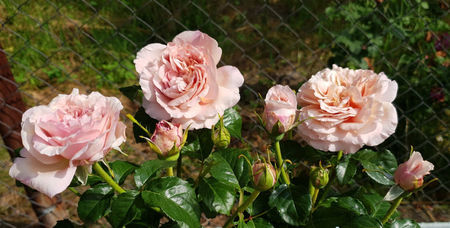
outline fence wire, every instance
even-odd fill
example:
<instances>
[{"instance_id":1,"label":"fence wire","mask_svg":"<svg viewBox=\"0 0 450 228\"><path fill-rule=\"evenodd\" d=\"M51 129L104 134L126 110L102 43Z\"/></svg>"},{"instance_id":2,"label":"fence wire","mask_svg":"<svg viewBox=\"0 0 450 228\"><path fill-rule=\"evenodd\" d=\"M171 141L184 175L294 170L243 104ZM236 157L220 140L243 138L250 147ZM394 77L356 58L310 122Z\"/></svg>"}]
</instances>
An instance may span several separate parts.
<instances>
[{"instance_id":1,"label":"fence wire","mask_svg":"<svg viewBox=\"0 0 450 228\"><path fill-rule=\"evenodd\" d=\"M254 110L261 111L259 94L264 94L275 83L287 84L296 89L313 74L333 63L354 68L368 68L379 72L383 71L400 85L395 103L399 117L397 132L377 149L389 148L401 162L405 160L411 145L435 165L431 177L438 177L439 181L414 198L412 204L402 209L406 216L421 221L448 220L449 190L450 186L449 165L450 134L448 124L450 116L448 92L449 77L449 3L445 1L394 0L336 1L329 0L303 1L274 0L262 1L220 0L216 1L198 0L139 0L135 1L115 0L104 1L96 0L66 1L34 0L1 0L0 5L0 44L4 47L1 51L7 55L15 80L21 94L29 107L48 103L57 94L68 93L75 87L85 92L100 91L105 95L119 97L124 104L126 113L134 113L139 102L130 102L118 93L118 88L138 83L133 61L136 52L148 43L167 43L177 34L185 30L201 30L217 40L223 51L220 65L234 65L240 69L245 78L239 105L245 122L244 127L247 142L256 146L262 131L253 114ZM15 182L7 175L11 164L5 143L0 145L3 149L0 154L0 226L11 227L33 226L38 223L23 189L15 186ZM138 160L148 156L148 151L130 140L125 149L131 151L129 160ZM73 220L77 221L76 208L76 197L69 193L63 193L63 202Z\"/></svg>"}]
</instances>

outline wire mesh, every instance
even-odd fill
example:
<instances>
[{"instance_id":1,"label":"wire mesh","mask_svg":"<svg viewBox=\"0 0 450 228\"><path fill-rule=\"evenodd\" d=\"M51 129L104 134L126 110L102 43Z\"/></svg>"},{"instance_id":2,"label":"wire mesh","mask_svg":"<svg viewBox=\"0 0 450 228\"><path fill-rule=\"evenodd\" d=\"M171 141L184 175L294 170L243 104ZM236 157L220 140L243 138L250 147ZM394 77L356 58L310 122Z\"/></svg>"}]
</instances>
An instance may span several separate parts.
<instances>
[{"instance_id":1,"label":"wire mesh","mask_svg":"<svg viewBox=\"0 0 450 228\"><path fill-rule=\"evenodd\" d=\"M440 178L438 183L429 187L423 193L414 198L415 202L426 202L414 206L413 210L423 211L415 215L417 220L426 221L449 219L432 209L449 206L449 135L448 121L450 114L448 107L448 29L448 1L394 1L390 5L382 0L372 1L288 1L278 0L260 1L152 0L123 1L118 0L98 1L2 0L0 4L0 42L9 61L19 90L29 107L47 103L58 94L70 92L74 86L84 92L99 91L106 95L119 97L124 104L126 113L134 113L139 102L130 102L117 92L119 87L137 84L137 76L132 62L138 50L148 43L166 43L181 31L198 29L217 39L223 52L220 64L233 65L239 68L245 77L245 83L241 91L240 111L246 123L244 127L247 142L256 146L262 131L253 114L254 110L261 111L259 95L276 83L286 84L296 89L313 74L333 63L356 68L363 67L385 72L400 85L395 103L399 117L399 124L396 133L377 149L388 148L398 157L399 161L405 160L411 144L436 166L431 176ZM6 146L2 144L0 171L0 224L5 227L28 226L36 225L37 221L23 192L8 175L10 164ZM146 149L130 141L125 147L130 151L130 160L144 156L148 157ZM71 218L76 219L76 198L66 192L63 196L64 203L70 210ZM416 45L423 43L427 48L422 49ZM404 20L412 20L408 26ZM382 31L374 31L381 27Z\"/></svg>"}]
</instances>

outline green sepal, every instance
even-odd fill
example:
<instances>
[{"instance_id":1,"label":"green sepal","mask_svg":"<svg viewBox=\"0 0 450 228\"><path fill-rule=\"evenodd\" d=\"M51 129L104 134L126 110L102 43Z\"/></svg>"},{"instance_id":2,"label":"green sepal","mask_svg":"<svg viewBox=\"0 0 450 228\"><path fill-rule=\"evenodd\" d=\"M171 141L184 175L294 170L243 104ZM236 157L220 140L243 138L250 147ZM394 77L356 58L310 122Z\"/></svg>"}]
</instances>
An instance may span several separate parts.
<instances>
[{"instance_id":1,"label":"green sepal","mask_svg":"<svg viewBox=\"0 0 450 228\"><path fill-rule=\"evenodd\" d=\"M146 140L151 150L158 154L158 157L163 155L158 146L153 143L150 139L144 136L140 136L140 138L142 138Z\"/></svg>"}]
</instances>

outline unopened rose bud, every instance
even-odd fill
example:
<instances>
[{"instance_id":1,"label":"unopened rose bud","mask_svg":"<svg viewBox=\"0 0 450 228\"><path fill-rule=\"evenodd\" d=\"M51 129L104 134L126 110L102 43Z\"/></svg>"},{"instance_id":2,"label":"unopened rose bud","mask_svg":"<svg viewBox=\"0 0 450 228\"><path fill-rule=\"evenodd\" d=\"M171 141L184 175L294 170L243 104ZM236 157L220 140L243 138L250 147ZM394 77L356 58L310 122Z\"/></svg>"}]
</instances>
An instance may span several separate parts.
<instances>
[{"instance_id":1,"label":"unopened rose bud","mask_svg":"<svg viewBox=\"0 0 450 228\"><path fill-rule=\"evenodd\" d=\"M263 113L262 118L265 124L265 127L271 134L275 126L277 127L277 133L281 134L286 132L291 129L295 121L296 116L297 104L295 92L287 86L277 85L269 89L266 96L265 101L265 108Z\"/></svg>"},{"instance_id":2,"label":"unopened rose bud","mask_svg":"<svg viewBox=\"0 0 450 228\"><path fill-rule=\"evenodd\" d=\"M260 191L265 191L273 187L275 184L277 180L277 176L276 171L272 165L267 163L262 163L258 162L260 163L255 163L252 168L253 174L253 181L255 189L259 190Z\"/></svg>"},{"instance_id":3,"label":"unopened rose bud","mask_svg":"<svg viewBox=\"0 0 450 228\"><path fill-rule=\"evenodd\" d=\"M434 169L434 165L428 161L424 161L420 153L414 151L408 161L399 165L397 169L394 174L394 179L397 185L398 185L402 188L407 191L411 191L417 189L423 185L423 177L428 174Z\"/></svg>"},{"instance_id":4,"label":"unopened rose bud","mask_svg":"<svg viewBox=\"0 0 450 228\"><path fill-rule=\"evenodd\" d=\"M211 136L213 142L216 147L220 149L224 149L227 148L230 143L230 135L229 131L225 128L223 121L223 116L221 116L217 126L213 125L212 127Z\"/></svg>"},{"instance_id":5,"label":"unopened rose bud","mask_svg":"<svg viewBox=\"0 0 450 228\"><path fill-rule=\"evenodd\" d=\"M184 138L182 127L178 124L173 124L164 120L162 120L156 124L156 128L153 134L150 139L151 149L157 153L158 153L159 157L164 159L169 157L176 156L175 160L178 158L181 147L185 140Z\"/></svg>"},{"instance_id":6,"label":"unopened rose bud","mask_svg":"<svg viewBox=\"0 0 450 228\"><path fill-rule=\"evenodd\" d=\"M314 167L311 167L310 178L311 184L316 188L321 189L323 188L328 184L329 180L329 170L325 168L312 166Z\"/></svg>"}]
</instances>

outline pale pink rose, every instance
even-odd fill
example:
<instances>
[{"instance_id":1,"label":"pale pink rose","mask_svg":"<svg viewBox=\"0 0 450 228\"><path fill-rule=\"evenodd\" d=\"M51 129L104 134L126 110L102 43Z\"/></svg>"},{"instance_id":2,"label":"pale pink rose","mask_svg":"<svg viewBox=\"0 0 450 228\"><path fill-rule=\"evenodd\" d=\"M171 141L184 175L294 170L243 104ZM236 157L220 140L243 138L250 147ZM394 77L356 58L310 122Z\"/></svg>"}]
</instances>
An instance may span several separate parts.
<instances>
[{"instance_id":1,"label":"pale pink rose","mask_svg":"<svg viewBox=\"0 0 450 228\"><path fill-rule=\"evenodd\" d=\"M103 158L112 148L118 150L120 145L125 141L125 126L119 119L119 113L123 107L118 99L113 97L105 97L96 91L88 95L80 95L78 89L74 89L70 95L59 95L52 100L49 105L36 106L28 110L23 114L21 135L24 148L20 151L21 157L16 158L9 172L10 176L35 189L51 197L65 190L69 185L79 165L89 165Z\"/></svg>"},{"instance_id":2,"label":"pale pink rose","mask_svg":"<svg viewBox=\"0 0 450 228\"><path fill-rule=\"evenodd\" d=\"M300 119L304 120L313 117L298 126L298 134L314 148L326 151L338 151L343 150L344 153L354 153L365 145L375 146L381 143L395 131L398 122L396 110L392 103L396 96L397 90L397 82L388 79L384 73L377 74L370 70L353 70L333 65L333 69L325 69L312 76L299 90L297 96L298 104L302 107L300 111Z\"/></svg>"},{"instance_id":3,"label":"pale pink rose","mask_svg":"<svg viewBox=\"0 0 450 228\"><path fill-rule=\"evenodd\" d=\"M140 77L140 84L144 94L143 105L147 114L158 120L170 120L174 123L179 123L186 129L190 124L193 129L210 128L220 119L218 114L223 115L224 110L235 105L240 100L239 88L244 82L243 76L236 67L230 66L217 67L222 51L217 42L206 34L199 31L186 31L177 35L173 40L166 45L155 43L149 44L139 51L134 62Z\"/></svg>"},{"instance_id":4,"label":"pale pink rose","mask_svg":"<svg viewBox=\"0 0 450 228\"><path fill-rule=\"evenodd\" d=\"M289 86L276 85L271 87L267 93L265 100L265 108L262 117L264 121L267 129L270 133L275 124L279 121L281 124L281 128L278 129L280 134L290 130L295 121L297 108L297 103L295 93Z\"/></svg>"},{"instance_id":5,"label":"pale pink rose","mask_svg":"<svg viewBox=\"0 0 450 228\"><path fill-rule=\"evenodd\" d=\"M424 161L420 153L414 151L408 161L399 165L397 169L394 174L394 180L399 186L405 190L410 191L418 188L422 186L423 182L423 177L428 174L430 174L430 171L434 169L434 165L428 161Z\"/></svg>"},{"instance_id":6,"label":"pale pink rose","mask_svg":"<svg viewBox=\"0 0 450 228\"><path fill-rule=\"evenodd\" d=\"M180 146L183 141L183 130L179 124L173 124L164 120L163 120L156 124L156 128L150 140L158 147L163 156L166 156L171 149L175 146L179 149Z\"/></svg>"}]
</instances>

